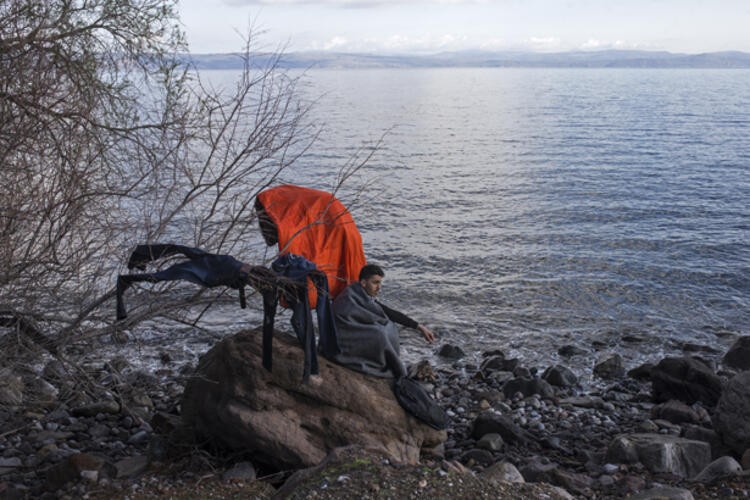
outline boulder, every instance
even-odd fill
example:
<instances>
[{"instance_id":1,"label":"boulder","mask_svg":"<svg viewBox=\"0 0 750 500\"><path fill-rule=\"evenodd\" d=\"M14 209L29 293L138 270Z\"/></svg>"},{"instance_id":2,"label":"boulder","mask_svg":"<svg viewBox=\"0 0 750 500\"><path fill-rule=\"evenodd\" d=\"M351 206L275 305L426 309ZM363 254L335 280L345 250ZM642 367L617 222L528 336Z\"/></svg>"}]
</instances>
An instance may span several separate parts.
<instances>
[{"instance_id":1,"label":"boulder","mask_svg":"<svg viewBox=\"0 0 750 500\"><path fill-rule=\"evenodd\" d=\"M694 498L690 490L682 488L667 486L660 486L631 495L631 500L693 500Z\"/></svg>"},{"instance_id":2,"label":"boulder","mask_svg":"<svg viewBox=\"0 0 750 500\"><path fill-rule=\"evenodd\" d=\"M182 414L184 421L200 435L211 439L229 448L251 453L255 461L283 469L306 467L319 463L332 449L349 445L357 445L384 453L394 462L416 464L421 453L440 455L448 433L433 429L405 412L397 402L391 388L392 380L366 376L319 357L319 375L311 377L309 383L302 383L303 352L296 340L283 333L276 332L273 345L273 369L271 373L262 366L262 332L258 329L226 337L201 358L195 374L188 381L182 398Z\"/></svg>"},{"instance_id":3,"label":"boulder","mask_svg":"<svg viewBox=\"0 0 750 500\"><path fill-rule=\"evenodd\" d=\"M555 365L547 368L542 375L542 379L554 386L561 387L573 387L578 383L578 379L574 372L568 368L562 365Z\"/></svg>"},{"instance_id":4,"label":"boulder","mask_svg":"<svg viewBox=\"0 0 750 500\"><path fill-rule=\"evenodd\" d=\"M607 462L622 463L631 463L640 462L648 470L655 473L669 473L685 478L693 477L706 467L711 462L711 449L709 444L701 441L690 440L665 434L631 434L618 436L609 444L606 457Z\"/></svg>"},{"instance_id":5,"label":"boulder","mask_svg":"<svg viewBox=\"0 0 750 500\"><path fill-rule=\"evenodd\" d=\"M477 443L477 447L483 449L493 452L502 450L504 443L502 436L496 433L489 433L484 435L479 439Z\"/></svg>"},{"instance_id":6,"label":"boulder","mask_svg":"<svg viewBox=\"0 0 750 500\"><path fill-rule=\"evenodd\" d=\"M585 355L590 352L573 344L565 344L558 349L558 354L565 357L570 357L578 355Z\"/></svg>"},{"instance_id":7,"label":"boulder","mask_svg":"<svg viewBox=\"0 0 750 500\"><path fill-rule=\"evenodd\" d=\"M493 372L500 371L511 372L517 368L519 362L518 359L507 359L503 353L499 352L495 352L495 353L485 358L485 359L481 364L479 370L484 377L489 377Z\"/></svg>"},{"instance_id":8,"label":"boulder","mask_svg":"<svg viewBox=\"0 0 750 500\"><path fill-rule=\"evenodd\" d=\"M495 460L493 453L488 450L475 448L464 451L459 458L460 462L467 465L469 467L473 467L476 463L484 467L491 465Z\"/></svg>"},{"instance_id":9,"label":"boulder","mask_svg":"<svg viewBox=\"0 0 750 500\"><path fill-rule=\"evenodd\" d=\"M750 370L738 374L725 385L713 416L714 428L721 438L723 442L739 455L750 447L750 409Z\"/></svg>"},{"instance_id":10,"label":"boulder","mask_svg":"<svg viewBox=\"0 0 750 500\"><path fill-rule=\"evenodd\" d=\"M144 472L149 467L149 457L145 455L138 455L136 456L128 457L119 461L114 464L115 472L114 477L119 479L124 478L129 478L137 476Z\"/></svg>"},{"instance_id":11,"label":"boulder","mask_svg":"<svg viewBox=\"0 0 750 500\"><path fill-rule=\"evenodd\" d=\"M484 480L493 485L498 485L507 482L520 483L524 483L525 481L522 475L514 465L508 462L497 462L484 470L480 475Z\"/></svg>"},{"instance_id":12,"label":"boulder","mask_svg":"<svg viewBox=\"0 0 750 500\"><path fill-rule=\"evenodd\" d=\"M650 381L651 377L651 373L654 367L653 363L645 363L641 365L632 369L627 372L628 377L638 380Z\"/></svg>"},{"instance_id":13,"label":"boulder","mask_svg":"<svg viewBox=\"0 0 750 500\"><path fill-rule=\"evenodd\" d=\"M731 453L731 451L722 441L720 436L711 428L707 428L699 425L689 424L684 424L682 437L688 439L702 441L706 442L711 446L712 458L714 460L720 457Z\"/></svg>"},{"instance_id":14,"label":"boulder","mask_svg":"<svg viewBox=\"0 0 750 500\"><path fill-rule=\"evenodd\" d=\"M698 424L703 420L703 416L696 410L690 406L680 401L674 400L668 402L656 405L651 409L651 415L653 419L663 419L675 424L690 423Z\"/></svg>"},{"instance_id":15,"label":"boulder","mask_svg":"<svg viewBox=\"0 0 750 500\"><path fill-rule=\"evenodd\" d=\"M664 402L674 399L690 404L700 401L707 406L715 406L718 401L722 391L720 378L704 363L694 358L681 357L677 358L666 358L659 362L651 371L652 391L652 397L655 402Z\"/></svg>"},{"instance_id":16,"label":"boulder","mask_svg":"<svg viewBox=\"0 0 750 500\"><path fill-rule=\"evenodd\" d=\"M457 360L465 357L465 353L461 347L451 344L444 344L440 349L438 353L439 356L448 359Z\"/></svg>"},{"instance_id":17,"label":"boulder","mask_svg":"<svg viewBox=\"0 0 750 500\"><path fill-rule=\"evenodd\" d=\"M615 379L625 377L626 371L623 362L622 356L618 354L614 354L607 358L596 364L593 370L594 374L603 379Z\"/></svg>"},{"instance_id":18,"label":"boulder","mask_svg":"<svg viewBox=\"0 0 750 500\"><path fill-rule=\"evenodd\" d=\"M698 475L693 478L694 481L706 483L710 483L716 480L737 474L742 471L742 466L733 458L729 456L723 456L712 462L701 471Z\"/></svg>"},{"instance_id":19,"label":"boulder","mask_svg":"<svg viewBox=\"0 0 750 500\"><path fill-rule=\"evenodd\" d=\"M590 489L593 484L593 480L588 476L570 471L559 467L556 463L548 461L546 458L532 457L532 459L520 469L521 474L526 482L542 482L561 487L580 496L589 497L591 493Z\"/></svg>"},{"instance_id":20,"label":"boulder","mask_svg":"<svg viewBox=\"0 0 750 500\"><path fill-rule=\"evenodd\" d=\"M742 336L737 339L721 361L727 367L735 370L742 371L750 370L750 336Z\"/></svg>"}]
</instances>

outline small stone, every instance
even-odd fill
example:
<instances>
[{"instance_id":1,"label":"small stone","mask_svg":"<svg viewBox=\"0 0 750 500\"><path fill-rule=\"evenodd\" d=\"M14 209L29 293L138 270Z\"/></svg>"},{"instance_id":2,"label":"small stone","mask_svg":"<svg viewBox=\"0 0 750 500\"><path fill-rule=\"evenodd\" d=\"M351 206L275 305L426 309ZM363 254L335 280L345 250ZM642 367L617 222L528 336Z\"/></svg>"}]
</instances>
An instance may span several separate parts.
<instances>
[{"instance_id":1,"label":"small stone","mask_svg":"<svg viewBox=\"0 0 750 500\"><path fill-rule=\"evenodd\" d=\"M616 464L608 463L603 466L602 467L602 471L606 474L613 474L619 470L619 466Z\"/></svg>"},{"instance_id":2,"label":"small stone","mask_svg":"<svg viewBox=\"0 0 750 500\"><path fill-rule=\"evenodd\" d=\"M644 433L654 433L659 431L659 426L651 420L647 420L642 422L637 426L639 430Z\"/></svg>"},{"instance_id":3,"label":"small stone","mask_svg":"<svg viewBox=\"0 0 750 500\"><path fill-rule=\"evenodd\" d=\"M90 482L95 483L98 481L99 473L97 470L84 470L80 471L80 477Z\"/></svg>"},{"instance_id":4,"label":"small stone","mask_svg":"<svg viewBox=\"0 0 750 500\"><path fill-rule=\"evenodd\" d=\"M489 467L482 472L481 477L492 484L504 483L508 482L515 483L526 483L522 475L514 465L508 462L498 462Z\"/></svg>"},{"instance_id":5,"label":"small stone","mask_svg":"<svg viewBox=\"0 0 750 500\"><path fill-rule=\"evenodd\" d=\"M128 444L141 444L147 442L149 438L149 432L144 430L140 430L131 436L128 440Z\"/></svg>"},{"instance_id":6,"label":"small stone","mask_svg":"<svg viewBox=\"0 0 750 500\"><path fill-rule=\"evenodd\" d=\"M477 447L491 451L500 451L503 447L504 443L502 438L499 434L495 433L489 433L482 436L477 443Z\"/></svg>"},{"instance_id":7,"label":"small stone","mask_svg":"<svg viewBox=\"0 0 750 500\"><path fill-rule=\"evenodd\" d=\"M95 417L99 414L116 414L120 412L120 405L115 401L109 400L102 401L78 407L72 410L73 415L77 417Z\"/></svg>"},{"instance_id":8,"label":"small stone","mask_svg":"<svg viewBox=\"0 0 750 500\"><path fill-rule=\"evenodd\" d=\"M122 478L128 478L136 476L140 474L147 469L149 462L148 457L143 455L129 457L119 461L114 464L115 471L115 477L119 479Z\"/></svg>"},{"instance_id":9,"label":"small stone","mask_svg":"<svg viewBox=\"0 0 750 500\"><path fill-rule=\"evenodd\" d=\"M0 458L0 477L10 472L14 472L16 468L23 466L21 459L18 457L11 457L9 458Z\"/></svg>"},{"instance_id":10,"label":"small stone","mask_svg":"<svg viewBox=\"0 0 750 500\"><path fill-rule=\"evenodd\" d=\"M445 344L439 349L438 355L444 358L456 360L465 357L465 352L458 346L451 344Z\"/></svg>"},{"instance_id":11,"label":"small stone","mask_svg":"<svg viewBox=\"0 0 750 500\"><path fill-rule=\"evenodd\" d=\"M598 480L601 486L606 487L610 487L614 485L615 481L613 477L609 475L601 475Z\"/></svg>"},{"instance_id":12,"label":"small stone","mask_svg":"<svg viewBox=\"0 0 750 500\"><path fill-rule=\"evenodd\" d=\"M226 481L252 481L256 479L256 470L252 463L245 461L236 463L233 467L225 472L222 477Z\"/></svg>"},{"instance_id":13,"label":"small stone","mask_svg":"<svg viewBox=\"0 0 750 500\"><path fill-rule=\"evenodd\" d=\"M566 344L568 345L564 345L558 349L558 354L565 357L571 357L571 356L587 354L589 352L577 346L570 344Z\"/></svg>"},{"instance_id":14,"label":"small stone","mask_svg":"<svg viewBox=\"0 0 750 500\"><path fill-rule=\"evenodd\" d=\"M693 500L694 498L690 490L674 487L662 486L642 491L630 497L633 500L654 500L658 499L681 500Z\"/></svg>"}]
</instances>

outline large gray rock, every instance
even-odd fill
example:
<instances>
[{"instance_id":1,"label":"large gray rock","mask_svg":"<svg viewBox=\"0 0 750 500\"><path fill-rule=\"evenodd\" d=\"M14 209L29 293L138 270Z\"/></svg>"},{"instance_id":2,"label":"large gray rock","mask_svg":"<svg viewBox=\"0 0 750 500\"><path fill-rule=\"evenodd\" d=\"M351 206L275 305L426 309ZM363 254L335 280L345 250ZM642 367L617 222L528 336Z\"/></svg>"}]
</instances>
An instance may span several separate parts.
<instances>
[{"instance_id":1,"label":"large gray rock","mask_svg":"<svg viewBox=\"0 0 750 500\"><path fill-rule=\"evenodd\" d=\"M714 427L724 443L739 455L750 447L750 399L750 371L740 372L726 384L713 416Z\"/></svg>"},{"instance_id":2,"label":"large gray rock","mask_svg":"<svg viewBox=\"0 0 750 500\"><path fill-rule=\"evenodd\" d=\"M687 478L693 477L705 468L711 462L711 449L709 444L705 442L686 439L674 436L662 434L631 434L619 436L612 440L607 450L606 461L616 463L632 463L639 462L643 464L645 468L654 473L668 473Z\"/></svg>"},{"instance_id":3,"label":"large gray rock","mask_svg":"<svg viewBox=\"0 0 750 500\"><path fill-rule=\"evenodd\" d=\"M603 379L616 379L625 377L626 372L623 361L622 356L618 354L613 354L595 365L593 369L593 373Z\"/></svg>"},{"instance_id":4,"label":"large gray rock","mask_svg":"<svg viewBox=\"0 0 750 500\"><path fill-rule=\"evenodd\" d=\"M508 462L497 462L484 470L479 476L491 484L496 485L507 482L520 483L524 483L525 481L522 475L514 465Z\"/></svg>"},{"instance_id":5,"label":"large gray rock","mask_svg":"<svg viewBox=\"0 0 750 500\"><path fill-rule=\"evenodd\" d=\"M568 368L562 365L555 365L547 368L541 378L553 386L562 387L573 387L578 383L578 379L574 372Z\"/></svg>"},{"instance_id":6,"label":"large gray rock","mask_svg":"<svg viewBox=\"0 0 750 500\"><path fill-rule=\"evenodd\" d=\"M698 424L704 420L704 416L695 409L683 402L675 400L670 400L668 402L656 405L651 409L651 417L654 419L663 419L675 424L690 423Z\"/></svg>"},{"instance_id":7,"label":"large gray rock","mask_svg":"<svg viewBox=\"0 0 750 500\"><path fill-rule=\"evenodd\" d=\"M742 470L742 466L733 458L729 456L725 456L719 458L708 465L692 480L705 483L710 483L718 479L734 475L740 473Z\"/></svg>"},{"instance_id":8,"label":"large gray rock","mask_svg":"<svg viewBox=\"0 0 750 500\"><path fill-rule=\"evenodd\" d=\"M683 430L682 437L688 439L702 441L706 442L711 446L712 458L714 460L723 456L731 453L731 451L722 441L720 436L711 428L707 428L702 426L689 424L685 424L681 426Z\"/></svg>"},{"instance_id":9,"label":"large gray rock","mask_svg":"<svg viewBox=\"0 0 750 500\"><path fill-rule=\"evenodd\" d=\"M593 485L593 481L590 477L561 468L556 463L548 461L546 458L536 457L532 457L520 470L523 477L526 482L543 482L558 486L582 496L589 497L591 492L590 489Z\"/></svg>"},{"instance_id":10,"label":"large gray rock","mask_svg":"<svg viewBox=\"0 0 750 500\"><path fill-rule=\"evenodd\" d=\"M690 490L668 486L660 486L634 494L633 496L629 497L632 500L693 500L694 498Z\"/></svg>"},{"instance_id":11,"label":"large gray rock","mask_svg":"<svg viewBox=\"0 0 750 500\"><path fill-rule=\"evenodd\" d=\"M128 478L137 476L144 472L149 467L149 457L145 455L138 455L136 456L128 457L119 461L114 464L116 478Z\"/></svg>"},{"instance_id":12,"label":"large gray rock","mask_svg":"<svg viewBox=\"0 0 750 500\"><path fill-rule=\"evenodd\" d=\"M750 370L750 336L742 336L737 339L723 358L722 363L728 367L740 371Z\"/></svg>"},{"instance_id":13,"label":"large gray rock","mask_svg":"<svg viewBox=\"0 0 750 500\"><path fill-rule=\"evenodd\" d=\"M694 358L680 357L682 358L666 358L659 362L651 371L652 391L652 396L655 402L665 402L673 399L692 404L699 401L708 406L715 406L721 394L721 380L707 365Z\"/></svg>"},{"instance_id":14,"label":"large gray rock","mask_svg":"<svg viewBox=\"0 0 750 500\"><path fill-rule=\"evenodd\" d=\"M358 445L384 453L398 463L416 463L421 453L440 455L448 433L433 429L407 414L396 401L391 388L392 381L360 374L319 357L320 375L311 377L308 384L302 384L303 352L296 341L287 335L276 332L273 347L273 369L271 373L262 367L261 331L257 329L225 338L202 357L194 375L186 386L182 402L183 420L200 434L215 440L230 448L252 453L257 461L284 469L310 466L318 463L336 447Z\"/></svg>"},{"instance_id":15,"label":"large gray rock","mask_svg":"<svg viewBox=\"0 0 750 500\"><path fill-rule=\"evenodd\" d=\"M466 355L461 347L453 344L445 344L439 349L438 355L444 358L453 360L457 360L465 357Z\"/></svg>"}]
</instances>

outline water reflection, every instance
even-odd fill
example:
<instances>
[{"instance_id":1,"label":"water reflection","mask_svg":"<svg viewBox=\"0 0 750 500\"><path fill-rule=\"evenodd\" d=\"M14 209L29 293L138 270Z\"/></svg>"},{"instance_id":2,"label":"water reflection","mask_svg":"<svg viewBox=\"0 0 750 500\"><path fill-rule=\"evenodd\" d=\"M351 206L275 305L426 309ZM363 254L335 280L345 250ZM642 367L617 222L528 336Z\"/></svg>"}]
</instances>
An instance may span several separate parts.
<instances>
[{"instance_id":1,"label":"water reflection","mask_svg":"<svg viewBox=\"0 0 750 500\"><path fill-rule=\"evenodd\" d=\"M750 127L750 73L743 70L557 70L455 69L310 71L308 93L321 97L314 119L326 125L321 140L295 173L282 179L328 189L333 174L365 142L390 129L383 149L339 194L352 209L363 236L368 258L386 266L385 301L432 326L448 340L475 354L498 347L542 364L558 360L557 348L564 343L578 344L593 356L598 351L617 350L631 363L681 351L683 344L693 343L724 348L750 325L749 175ZM406 351L413 359L434 354L416 335L405 334Z\"/></svg>"}]
</instances>

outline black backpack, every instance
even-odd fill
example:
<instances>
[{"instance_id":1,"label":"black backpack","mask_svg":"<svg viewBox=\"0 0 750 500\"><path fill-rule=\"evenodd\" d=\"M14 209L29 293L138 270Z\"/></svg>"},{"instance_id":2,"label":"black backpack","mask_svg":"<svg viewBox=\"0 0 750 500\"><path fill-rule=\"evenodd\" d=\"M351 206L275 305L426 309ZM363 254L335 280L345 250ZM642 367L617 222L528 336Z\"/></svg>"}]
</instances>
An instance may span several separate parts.
<instances>
[{"instance_id":1,"label":"black backpack","mask_svg":"<svg viewBox=\"0 0 750 500\"><path fill-rule=\"evenodd\" d=\"M439 406L435 402L420 383L413 379L404 376L397 379L394 386L394 392L397 400L402 407L409 413L429 426L438 430L446 429L448 424L448 417L444 410Z\"/></svg>"}]
</instances>

